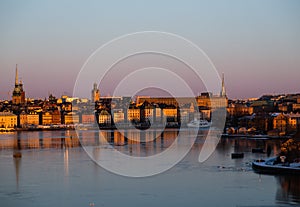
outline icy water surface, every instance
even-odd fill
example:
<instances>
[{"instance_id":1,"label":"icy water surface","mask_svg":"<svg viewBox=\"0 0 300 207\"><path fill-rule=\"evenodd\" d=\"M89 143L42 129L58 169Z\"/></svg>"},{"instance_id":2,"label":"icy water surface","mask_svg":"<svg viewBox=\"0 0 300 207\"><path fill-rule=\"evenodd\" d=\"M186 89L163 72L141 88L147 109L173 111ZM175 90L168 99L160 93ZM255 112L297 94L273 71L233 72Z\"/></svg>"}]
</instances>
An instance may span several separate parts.
<instances>
[{"instance_id":1,"label":"icy water surface","mask_svg":"<svg viewBox=\"0 0 300 207\"><path fill-rule=\"evenodd\" d=\"M221 139L216 150L208 160L203 163L198 163L198 157L203 143L197 139L189 154L173 168L161 174L145 178L129 178L113 174L100 167L91 160L77 141L75 131L38 131L34 132L24 132L0 134L0 206L52 206L106 206L110 207L117 206L170 206L174 207L181 206L260 206L264 207L271 206L300 206L300 178L287 176L272 176L255 174L252 170L250 164L254 159L267 158L267 154L255 154L251 153L252 148L263 148L272 147L271 156L279 152L280 140ZM108 131L106 137L109 142L121 152L144 156L157 153L165 149L173 142L176 135L176 130L169 130L154 143L125 143L124 138L114 131ZM231 159L231 154L235 151L245 152L245 157L241 159ZM13 158L13 153L19 150L22 154L22 158ZM87 137L98 137L96 133Z\"/></svg>"}]
</instances>

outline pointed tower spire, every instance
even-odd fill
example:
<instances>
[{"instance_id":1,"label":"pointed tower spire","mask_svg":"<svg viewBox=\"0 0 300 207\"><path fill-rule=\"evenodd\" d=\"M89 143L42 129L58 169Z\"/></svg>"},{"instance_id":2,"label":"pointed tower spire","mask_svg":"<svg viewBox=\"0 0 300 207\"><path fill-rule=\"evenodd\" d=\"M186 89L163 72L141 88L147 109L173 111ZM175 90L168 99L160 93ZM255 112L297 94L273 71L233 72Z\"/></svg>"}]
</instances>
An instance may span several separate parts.
<instances>
[{"instance_id":1,"label":"pointed tower spire","mask_svg":"<svg viewBox=\"0 0 300 207\"><path fill-rule=\"evenodd\" d=\"M15 78L15 85L18 85L18 72L17 65L16 63L16 67Z\"/></svg>"},{"instance_id":2,"label":"pointed tower spire","mask_svg":"<svg viewBox=\"0 0 300 207\"><path fill-rule=\"evenodd\" d=\"M222 73L222 87L220 95L221 97L225 97L226 96L225 83L224 77L224 73Z\"/></svg>"}]
</instances>

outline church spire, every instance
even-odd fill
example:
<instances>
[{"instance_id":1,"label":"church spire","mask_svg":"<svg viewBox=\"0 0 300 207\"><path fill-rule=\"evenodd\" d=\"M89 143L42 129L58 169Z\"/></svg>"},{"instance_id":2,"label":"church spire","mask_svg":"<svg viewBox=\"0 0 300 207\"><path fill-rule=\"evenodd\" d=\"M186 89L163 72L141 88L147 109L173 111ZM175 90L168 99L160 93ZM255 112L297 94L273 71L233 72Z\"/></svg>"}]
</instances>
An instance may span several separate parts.
<instances>
[{"instance_id":1,"label":"church spire","mask_svg":"<svg viewBox=\"0 0 300 207\"><path fill-rule=\"evenodd\" d=\"M224 77L224 73L222 73L222 87L220 95L221 97L225 97L226 95L225 84Z\"/></svg>"},{"instance_id":2,"label":"church spire","mask_svg":"<svg viewBox=\"0 0 300 207\"><path fill-rule=\"evenodd\" d=\"M18 72L17 65L16 63L16 67L15 78L15 85L18 85Z\"/></svg>"}]
</instances>

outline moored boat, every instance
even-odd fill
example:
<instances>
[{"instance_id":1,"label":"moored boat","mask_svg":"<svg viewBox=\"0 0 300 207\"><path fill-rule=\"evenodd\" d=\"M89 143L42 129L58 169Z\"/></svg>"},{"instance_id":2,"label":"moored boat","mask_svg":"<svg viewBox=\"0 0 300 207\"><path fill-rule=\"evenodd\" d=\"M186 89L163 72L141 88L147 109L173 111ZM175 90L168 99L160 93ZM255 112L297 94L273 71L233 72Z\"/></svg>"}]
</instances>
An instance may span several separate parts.
<instances>
[{"instance_id":1,"label":"moored boat","mask_svg":"<svg viewBox=\"0 0 300 207\"><path fill-rule=\"evenodd\" d=\"M280 162L277 157L266 160L257 160L254 162L252 162L252 167L255 172L263 174L296 174L300 175L300 163L298 162L289 163L287 162Z\"/></svg>"},{"instance_id":2,"label":"moored boat","mask_svg":"<svg viewBox=\"0 0 300 207\"><path fill-rule=\"evenodd\" d=\"M194 119L194 120L188 123L187 126L191 128L207 128L211 126L211 123L206 120L202 119L198 120L199 119Z\"/></svg>"}]
</instances>

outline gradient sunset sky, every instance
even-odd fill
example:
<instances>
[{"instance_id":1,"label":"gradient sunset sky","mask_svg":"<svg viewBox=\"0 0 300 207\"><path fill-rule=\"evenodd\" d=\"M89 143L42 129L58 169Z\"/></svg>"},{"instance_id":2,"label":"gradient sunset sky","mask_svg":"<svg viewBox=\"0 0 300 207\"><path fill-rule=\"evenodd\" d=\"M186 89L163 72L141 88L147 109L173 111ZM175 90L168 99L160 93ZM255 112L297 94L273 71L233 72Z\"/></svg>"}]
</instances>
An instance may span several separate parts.
<instances>
[{"instance_id":1,"label":"gradient sunset sky","mask_svg":"<svg viewBox=\"0 0 300 207\"><path fill-rule=\"evenodd\" d=\"M224 71L227 93L229 98L259 97L263 94L291 93L300 92L300 0L260 0L242 1L238 0L218 1L163 1L159 0L145 1L58 1L2 0L0 6L0 99L7 99L14 87L15 65L18 64L19 74L23 81L27 98L47 97L49 92L59 97L63 94L71 95L76 78L81 68L89 56L98 48L105 43L119 36L129 33L147 30L163 31L177 34L188 39L198 45L211 59L220 74Z\"/></svg>"}]
</instances>

